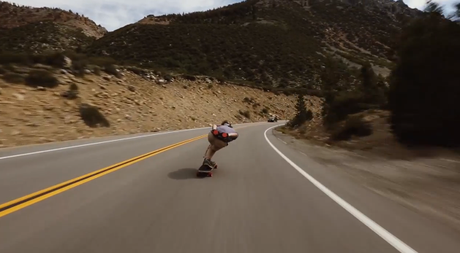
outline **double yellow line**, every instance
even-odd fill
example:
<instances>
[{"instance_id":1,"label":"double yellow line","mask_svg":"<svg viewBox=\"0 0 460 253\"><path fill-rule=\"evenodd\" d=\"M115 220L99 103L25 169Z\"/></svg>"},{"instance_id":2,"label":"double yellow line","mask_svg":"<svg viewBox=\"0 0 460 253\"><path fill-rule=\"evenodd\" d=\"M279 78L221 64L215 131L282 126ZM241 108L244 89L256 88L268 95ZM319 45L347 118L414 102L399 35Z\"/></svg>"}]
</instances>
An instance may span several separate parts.
<instances>
[{"instance_id":1,"label":"double yellow line","mask_svg":"<svg viewBox=\"0 0 460 253\"><path fill-rule=\"evenodd\" d=\"M130 159L93 172L84 175L53 186L47 188L22 197L0 205L0 218L9 214L46 199L63 192L105 175L121 169L133 164L161 153L206 137L209 134L204 134L187 140L161 148L156 150Z\"/></svg>"}]
</instances>

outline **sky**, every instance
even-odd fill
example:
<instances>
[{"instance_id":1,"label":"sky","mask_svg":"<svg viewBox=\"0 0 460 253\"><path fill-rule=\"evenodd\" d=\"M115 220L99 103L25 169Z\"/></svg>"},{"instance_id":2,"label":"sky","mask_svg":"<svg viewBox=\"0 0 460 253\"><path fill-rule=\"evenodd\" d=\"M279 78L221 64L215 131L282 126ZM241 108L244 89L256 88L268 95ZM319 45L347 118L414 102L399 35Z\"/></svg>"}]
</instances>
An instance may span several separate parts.
<instances>
[{"instance_id":1,"label":"sky","mask_svg":"<svg viewBox=\"0 0 460 253\"><path fill-rule=\"evenodd\" d=\"M75 0L71 1L67 0L5 0L5 1L27 6L38 7L54 7L66 10L71 10L87 17L104 27L105 27L109 32L139 20L150 14L159 15L177 13L187 13L197 11L203 11L214 8L223 6L242 1L243 0ZM422 9L425 4L426 0L403 0L409 7L413 8ZM460 0L434 0L434 2L450 5ZM446 8L448 11L453 9Z\"/></svg>"}]
</instances>

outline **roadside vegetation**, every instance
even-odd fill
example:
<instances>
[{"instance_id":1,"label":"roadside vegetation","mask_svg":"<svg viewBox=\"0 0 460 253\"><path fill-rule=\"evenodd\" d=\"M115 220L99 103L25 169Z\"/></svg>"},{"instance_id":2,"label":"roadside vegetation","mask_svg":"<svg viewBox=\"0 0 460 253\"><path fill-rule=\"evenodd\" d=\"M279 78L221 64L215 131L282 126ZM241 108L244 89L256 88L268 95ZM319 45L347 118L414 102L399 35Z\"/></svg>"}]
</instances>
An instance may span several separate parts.
<instances>
[{"instance_id":1,"label":"roadside vegetation","mask_svg":"<svg viewBox=\"0 0 460 253\"><path fill-rule=\"evenodd\" d=\"M109 33L97 40L76 29L67 29L50 21L28 24L9 29L0 29L0 74L2 79L12 83L44 88L56 88L57 82L53 74L58 69L70 72L81 79L91 72L99 76L102 72L121 79L118 69L123 68L147 78L152 71L167 83L177 77L189 80L202 76L211 76L220 83L229 82L279 94L298 95L297 114L287 126L293 130L300 128L307 134L314 127L321 127L332 142L347 141L356 137L370 136L375 132L368 116L376 112L388 111L391 132L401 143L412 144L456 146L460 141L458 99L460 95L457 75L460 46L460 10L446 19L441 15L442 7L430 2L424 14L412 14L411 18L399 16L394 20L375 10L364 10L355 6L344 10L346 5L337 2L337 8L331 8L320 1L312 3L311 13L293 3L272 3L262 8L251 0L209 11L161 16L167 24L155 25L135 23ZM322 108L320 112L310 110L307 95L323 98ZM374 70L375 65L391 69L391 76L384 77ZM17 66L33 66L36 70L23 74ZM66 92L67 99L77 99L77 88ZM249 111L241 110L237 116L248 119L254 117ZM261 115L267 115L262 106L254 105ZM354 68L341 59L355 63Z\"/></svg>"},{"instance_id":2,"label":"roadside vegetation","mask_svg":"<svg viewBox=\"0 0 460 253\"><path fill-rule=\"evenodd\" d=\"M324 51L328 44L345 50L342 45L346 45L328 37L324 32L329 25L338 26L348 34L346 38L371 53L366 55L357 53L354 47L348 48L349 54L358 55L356 63L367 61L383 67L392 67L391 63L385 60L392 53L388 46L393 43L387 39L396 33L399 23L380 13L368 12L356 7L344 12L334 8L326 7L325 3L312 3L311 12L306 11L295 3L285 2L272 4L262 7L255 1L245 1L240 3L208 11L185 14L166 15L155 18L168 24L154 24L142 23L132 24L110 33L88 46L84 51L89 55L109 55L121 63L138 63L142 67L167 70L193 75L210 75L222 80L239 82L268 89L285 90L293 89L296 94L299 89L308 90L310 94L322 92L322 81L318 75L326 68L331 72L340 72L344 79L356 79L357 71L340 64L329 64L330 61L341 62L333 54ZM371 26L363 25L363 20L368 21Z\"/></svg>"},{"instance_id":3,"label":"roadside vegetation","mask_svg":"<svg viewBox=\"0 0 460 253\"><path fill-rule=\"evenodd\" d=\"M460 109L460 87L458 83L458 75L460 52L460 4L457 5L458 11L447 18L442 15L443 11L442 7L434 3L429 3L423 15L408 22L401 32L397 40L395 68L391 71L391 76L386 80L375 74L368 63L363 63L359 74L360 82L351 88L341 89L336 85L339 78L336 72L323 75L324 100L321 118L323 124L319 127L324 128L328 136L326 141L330 144L339 141L347 141L355 137L363 137L372 135L374 131L372 120L380 118L371 116L376 113L382 115L382 111L389 111L387 121L389 126L388 133L400 143L404 145L458 147L460 143ZM291 131L305 131L302 126L305 122L299 122L299 118L305 118L296 116L286 127ZM297 110L299 115L304 113L304 106L299 106ZM382 135L382 142L387 141L388 135Z\"/></svg>"},{"instance_id":4,"label":"roadside vegetation","mask_svg":"<svg viewBox=\"0 0 460 253\"><path fill-rule=\"evenodd\" d=\"M409 144L453 146L460 146L460 88L458 74L460 67L460 22L460 2L457 6L457 12L449 18L458 22L445 19L442 15L442 8L434 3L430 3L427 8L427 14L423 17L413 21L401 34L398 52L399 59L396 67L391 76L390 90L388 98L391 114L391 126L394 133L401 142Z\"/></svg>"}]
</instances>

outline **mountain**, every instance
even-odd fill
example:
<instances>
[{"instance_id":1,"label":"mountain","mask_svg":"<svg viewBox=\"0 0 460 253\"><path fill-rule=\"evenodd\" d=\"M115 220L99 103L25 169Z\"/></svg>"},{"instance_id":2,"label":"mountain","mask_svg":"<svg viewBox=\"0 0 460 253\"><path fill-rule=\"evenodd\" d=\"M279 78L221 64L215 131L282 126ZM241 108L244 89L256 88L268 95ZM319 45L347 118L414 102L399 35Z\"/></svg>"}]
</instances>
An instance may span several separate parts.
<instances>
[{"instance_id":1,"label":"mountain","mask_svg":"<svg viewBox=\"0 0 460 253\"><path fill-rule=\"evenodd\" d=\"M107 30L88 18L76 13L55 8L36 8L24 6L20 6L6 2L0 1L0 51L13 52L23 52L40 53L46 51L54 51L80 48L90 44L96 39L100 38L106 34Z\"/></svg>"},{"instance_id":2,"label":"mountain","mask_svg":"<svg viewBox=\"0 0 460 253\"><path fill-rule=\"evenodd\" d=\"M297 88L320 89L324 76L337 75L337 87L353 86L359 74L358 68L369 63L377 74L387 77L393 65L396 35L407 20L417 16L422 12L410 8L401 1L383 0L249 0L208 11L158 16L150 15L137 22L111 32L78 13L54 8L35 8L0 2L0 52L32 53L38 54L50 51L61 51L72 50L96 58L101 56L113 58L118 63L196 75L207 75L269 88Z\"/></svg>"},{"instance_id":3,"label":"mountain","mask_svg":"<svg viewBox=\"0 0 460 253\"><path fill-rule=\"evenodd\" d=\"M384 76L389 74L394 55L395 43L393 39L400 30L406 20L417 16L422 12L410 8L401 1L383 0L249 0L243 2L207 11L182 15L176 14L157 17L150 15L137 22L109 33L89 46L86 52L91 55L107 55L123 62L140 63L144 66L167 69L194 74L205 74L227 79L251 82L270 87L288 88L292 87L315 88L315 84L321 83L320 74L325 71L343 72L343 81L349 84L358 71L345 68L343 64L329 58L341 59L350 66L358 67L370 61L376 72Z\"/></svg>"}]
</instances>

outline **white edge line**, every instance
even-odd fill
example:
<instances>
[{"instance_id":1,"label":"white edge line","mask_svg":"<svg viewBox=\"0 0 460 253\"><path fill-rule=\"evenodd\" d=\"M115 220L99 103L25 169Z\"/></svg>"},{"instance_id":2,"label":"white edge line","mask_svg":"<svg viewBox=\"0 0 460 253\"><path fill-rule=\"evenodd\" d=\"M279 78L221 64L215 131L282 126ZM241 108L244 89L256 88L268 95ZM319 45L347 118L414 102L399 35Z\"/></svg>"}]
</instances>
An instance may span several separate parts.
<instances>
[{"instance_id":1,"label":"white edge line","mask_svg":"<svg viewBox=\"0 0 460 253\"><path fill-rule=\"evenodd\" d=\"M400 252L405 253L418 253L416 251L396 237L372 220L351 205L327 188L307 173L288 158L273 145L269 140L267 136L267 132L272 129L281 125L277 125L269 128L264 132L264 136L269 145L285 160L301 174L306 178L324 193L328 196L343 208L364 224Z\"/></svg>"},{"instance_id":2,"label":"white edge line","mask_svg":"<svg viewBox=\"0 0 460 253\"><path fill-rule=\"evenodd\" d=\"M277 137L276 136L277 139L287 145L287 143L279 138Z\"/></svg>"},{"instance_id":3,"label":"white edge line","mask_svg":"<svg viewBox=\"0 0 460 253\"><path fill-rule=\"evenodd\" d=\"M104 144L109 143L122 141L136 139L140 138L144 138L161 135L169 134L174 133L185 132L189 131L202 130L207 128L209 127L204 127L202 128L187 129L181 130L164 132L138 136L123 138L119 139L96 142L77 145L58 148L38 151L13 155L6 156L2 157L0 157L0 160L2 160L20 157L38 154L40 154L58 151L78 148L91 146Z\"/></svg>"},{"instance_id":4,"label":"white edge line","mask_svg":"<svg viewBox=\"0 0 460 253\"><path fill-rule=\"evenodd\" d=\"M109 143L122 141L143 138L174 133L193 131L206 129L210 127L201 127L203 128L199 128L185 129L173 131L163 132L132 137L128 137L119 139L88 143L84 144L77 145L64 147L60 148L50 149L19 154L0 157L0 160L4 160L14 158L32 155L52 152L70 149L72 149L91 146L104 144ZM252 123L233 124L236 126L258 123L262 123L260 122L254 122ZM116 137L114 136L105 136L108 137ZM22 148L20 147L15 147L18 148ZM59 142L55 143L58 144Z\"/></svg>"}]
</instances>

